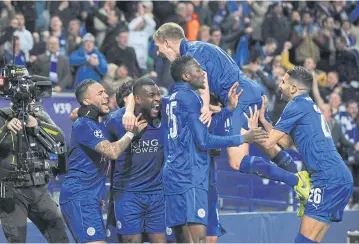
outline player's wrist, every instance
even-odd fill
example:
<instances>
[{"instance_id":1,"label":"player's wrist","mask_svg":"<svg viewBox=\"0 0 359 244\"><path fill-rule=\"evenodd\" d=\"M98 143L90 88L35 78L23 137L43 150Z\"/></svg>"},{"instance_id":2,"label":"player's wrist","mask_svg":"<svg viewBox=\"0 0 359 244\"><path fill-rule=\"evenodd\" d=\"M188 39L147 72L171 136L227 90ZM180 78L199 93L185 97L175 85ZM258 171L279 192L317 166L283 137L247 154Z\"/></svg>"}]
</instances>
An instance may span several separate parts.
<instances>
[{"instance_id":1,"label":"player's wrist","mask_svg":"<svg viewBox=\"0 0 359 244\"><path fill-rule=\"evenodd\" d=\"M129 132L126 132L125 136L126 136L131 140L134 138L135 134L133 132L127 131Z\"/></svg>"},{"instance_id":2,"label":"player's wrist","mask_svg":"<svg viewBox=\"0 0 359 244\"><path fill-rule=\"evenodd\" d=\"M265 117L263 116L259 116L259 122L261 123L265 123L266 121Z\"/></svg>"}]
</instances>

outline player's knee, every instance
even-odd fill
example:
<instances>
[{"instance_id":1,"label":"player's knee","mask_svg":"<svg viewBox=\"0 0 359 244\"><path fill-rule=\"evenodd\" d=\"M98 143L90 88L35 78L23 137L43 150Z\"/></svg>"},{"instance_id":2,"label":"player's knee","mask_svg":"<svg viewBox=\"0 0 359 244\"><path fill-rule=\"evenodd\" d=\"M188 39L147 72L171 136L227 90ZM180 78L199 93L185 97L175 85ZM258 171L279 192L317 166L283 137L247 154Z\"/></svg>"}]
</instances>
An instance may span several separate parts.
<instances>
[{"instance_id":1,"label":"player's knee","mask_svg":"<svg viewBox=\"0 0 359 244\"><path fill-rule=\"evenodd\" d=\"M141 243L142 241L142 235L140 234L136 234L138 235L123 235L122 238L122 243Z\"/></svg>"},{"instance_id":2,"label":"player's knee","mask_svg":"<svg viewBox=\"0 0 359 244\"><path fill-rule=\"evenodd\" d=\"M152 244L153 243L165 243L167 242L165 233L159 233L155 234L149 234L149 238Z\"/></svg>"},{"instance_id":3,"label":"player's knee","mask_svg":"<svg viewBox=\"0 0 359 244\"><path fill-rule=\"evenodd\" d=\"M235 170L240 170L241 163L243 159L243 157L229 157L229 163L231 168Z\"/></svg>"},{"instance_id":4,"label":"player's knee","mask_svg":"<svg viewBox=\"0 0 359 244\"><path fill-rule=\"evenodd\" d=\"M228 156L230 167L234 169L235 170L239 170L241 165L241 163L243 159L246 155L239 152L233 153L235 152L230 152L229 151Z\"/></svg>"},{"instance_id":5,"label":"player's knee","mask_svg":"<svg viewBox=\"0 0 359 244\"><path fill-rule=\"evenodd\" d=\"M218 237L216 236L206 236L206 243L214 244L217 243Z\"/></svg>"},{"instance_id":6,"label":"player's knee","mask_svg":"<svg viewBox=\"0 0 359 244\"><path fill-rule=\"evenodd\" d=\"M230 160L229 163L230 163L230 167L233 169L238 171L240 167L240 163L238 162L232 162L232 160Z\"/></svg>"}]
</instances>

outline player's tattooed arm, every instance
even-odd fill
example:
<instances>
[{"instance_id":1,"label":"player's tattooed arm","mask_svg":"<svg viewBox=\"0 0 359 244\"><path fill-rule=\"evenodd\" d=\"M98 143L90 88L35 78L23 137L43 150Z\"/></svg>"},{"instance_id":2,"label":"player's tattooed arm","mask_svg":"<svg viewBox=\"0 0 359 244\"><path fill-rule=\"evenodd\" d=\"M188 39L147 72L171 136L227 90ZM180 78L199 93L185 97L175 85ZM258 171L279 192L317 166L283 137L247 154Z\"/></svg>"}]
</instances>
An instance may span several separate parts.
<instances>
[{"instance_id":1,"label":"player's tattooed arm","mask_svg":"<svg viewBox=\"0 0 359 244\"><path fill-rule=\"evenodd\" d=\"M121 139L117 141L112 143L107 140L102 141L95 146L95 151L99 153L112 160L116 160L126 149L130 144L132 140L131 135L132 134L126 134L130 132L127 132Z\"/></svg>"},{"instance_id":2,"label":"player's tattooed arm","mask_svg":"<svg viewBox=\"0 0 359 244\"><path fill-rule=\"evenodd\" d=\"M130 144L135 134L138 134L147 127L147 123L145 119L141 119L142 114L139 114L136 118L135 122L134 129L131 131L128 130L124 136L119 140L115 142L112 143L107 140L98 143L95 147L95 151L102 154L103 155L112 160L116 160L126 149Z\"/></svg>"}]
</instances>

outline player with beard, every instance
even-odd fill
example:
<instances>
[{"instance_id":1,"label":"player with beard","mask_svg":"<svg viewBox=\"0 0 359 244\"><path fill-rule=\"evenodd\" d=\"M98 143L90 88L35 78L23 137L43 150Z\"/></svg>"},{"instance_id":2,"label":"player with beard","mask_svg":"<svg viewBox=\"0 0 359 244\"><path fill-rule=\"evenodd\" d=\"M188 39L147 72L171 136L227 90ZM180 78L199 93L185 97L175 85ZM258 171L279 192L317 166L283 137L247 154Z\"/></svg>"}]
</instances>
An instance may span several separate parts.
<instances>
[{"instance_id":1,"label":"player with beard","mask_svg":"<svg viewBox=\"0 0 359 244\"><path fill-rule=\"evenodd\" d=\"M101 197L105 184L107 167L109 166L108 159L117 159L118 157L131 142L134 136L146 126L146 122L137 120L136 124L133 131L127 131L121 139L111 143L103 135L103 129L99 121L99 117L109 113L108 98L104 88L97 82L92 80L84 80L77 88L75 94L77 100L81 106L79 111L86 107L88 112L76 120L73 125L70 143L69 158L69 167L68 172L63 182L60 197L60 204L62 213L67 224L76 242L86 243L91 242L104 243L106 238L105 228L102 216L101 205Z\"/></svg>"},{"instance_id":2,"label":"player with beard","mask_svg":"<svg viewBox=\"0 0 359 244\"><path fill-rule=\"evenodd\" d=\"M117 231L121 236L123 242L142 242L143 238L143 232L147 233L149 238L152 243L162 243L166 242L165 232L164 199L162 180L162 171L165 152L164 148L165 136L164 132L166 124L161 121L161 95L158 87L150 78L140 78L133 83L133 92L136 104L135 109L136 114L142 114L142 116L147 123L147 126L140 135L136 136L130 145L116 160L115 169L113 176L113 194ZM122 117L125 112L124 108L116 111L107 116L103 123L105 127L106 134L111 141L119 140L126 132L122 124Z\"/></svg>"},{"instance_id":3,"label":"player with beard","mask_svg":"<svg viewBox=\"0 0 359 244\"><path fill-rule=\"evenodd\" d=\"M308 94L312 85L313 78L311 73L302 67L298 66L288 70L279 85L279 89L281 93L281 97L287 104L277 124L273 127L263 116L265 108L265 99L263 99L263 105L260 118L259 120L269 134L269 139L262 145L267 149L271 149L284 135L290 135L294 140L296 146L303 158L303 162L310 175L312 188L309 195L304 211L299 215L303 215L299 232L296 237L295 243L309 243L320 242L326 233L329 227L332 222L340 222L342 219L343 211L348 202L353 190L353 179L351 173L338 152L332 138L330 130L319 108L313 101Z\"/></svg>"}]
</instances>

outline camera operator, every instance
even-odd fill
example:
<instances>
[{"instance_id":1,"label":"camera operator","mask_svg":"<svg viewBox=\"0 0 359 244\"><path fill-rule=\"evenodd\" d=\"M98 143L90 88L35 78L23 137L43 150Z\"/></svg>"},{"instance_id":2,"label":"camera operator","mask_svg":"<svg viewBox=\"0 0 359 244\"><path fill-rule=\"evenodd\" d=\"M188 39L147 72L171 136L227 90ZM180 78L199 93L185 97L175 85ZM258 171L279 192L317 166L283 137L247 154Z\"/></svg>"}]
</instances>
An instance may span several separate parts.
<instances>
[{"instance_id":1,"label":"camera operator","mask_svg":"<svg viewBox=\"0 0 359 244\"><path fill-rule=\"evenodd\" d=\"M33 221L36 226L38 227L49 243L60 243L69 242L60 212L48 191L49 174L50 176L48 149L41 143L38 132L41 128L51 135L56 143L64 143L64 136L61 130L41 108L35 106L33 101L29 106L27 120L23 122L17 116L17 109L14 104L10 108L0 109L0 170L11 184L13 184L13 189L6 188L11 194L0 199L0 217L3 230L8 242L26 242L27 218ZM15 170L16 161L25 166L28 170L20 172ZM22 152L20 156L18 152ZM11 174L12 177L7 177Z\"/></svg>"}]
</instances>

